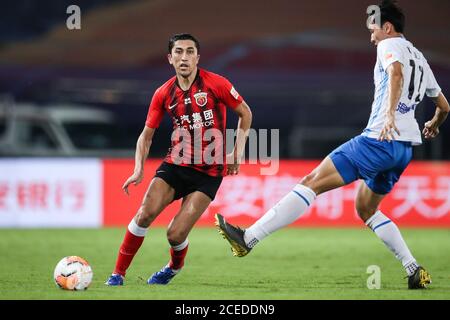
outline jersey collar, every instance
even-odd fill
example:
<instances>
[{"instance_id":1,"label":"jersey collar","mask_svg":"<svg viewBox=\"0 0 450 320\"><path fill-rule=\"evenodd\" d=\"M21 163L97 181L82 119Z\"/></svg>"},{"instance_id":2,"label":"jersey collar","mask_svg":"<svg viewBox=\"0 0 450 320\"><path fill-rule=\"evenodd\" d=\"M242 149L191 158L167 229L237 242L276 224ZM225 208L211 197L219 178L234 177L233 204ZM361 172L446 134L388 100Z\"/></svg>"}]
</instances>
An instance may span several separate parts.
<instances>
[{"instance_id":1,"label":"jersey collar","mask_svg":"<svg viewBox=\"0 0 450 320\"><path fill-rule=\"evenodd\" d=\"M195 77L189 88L187 90L183 90L180 86L178 81L178 77L175 76L176 82L175 80L176 85L181 91L186 92L190 91L192 87L194 84L195 83L196 83L200 76L200 68L197 68L197 72Z\"/></svg>"}]
</instances>

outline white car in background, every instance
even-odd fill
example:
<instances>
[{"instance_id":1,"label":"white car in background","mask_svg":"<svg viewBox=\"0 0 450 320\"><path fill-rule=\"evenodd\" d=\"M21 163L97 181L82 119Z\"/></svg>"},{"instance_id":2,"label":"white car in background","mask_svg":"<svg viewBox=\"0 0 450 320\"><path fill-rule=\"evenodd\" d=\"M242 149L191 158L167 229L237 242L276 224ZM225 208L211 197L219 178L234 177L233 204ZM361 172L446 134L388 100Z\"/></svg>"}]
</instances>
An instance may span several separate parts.
<instances>
[{"instance_id":1,"label":"white car in background","mask_svg":"<svg viewBox=\"0 0 450 320\"><path fill-rule=\"evenodd\" d=\"M23 156L61 156L126 157L133 156L136 137L132 137L133 142L124 141L125 134L120 130L112 112L83 105L58 105L38 106L30 104L0 105L0 156L8 157Z\"/></svg>"}]
</instances>

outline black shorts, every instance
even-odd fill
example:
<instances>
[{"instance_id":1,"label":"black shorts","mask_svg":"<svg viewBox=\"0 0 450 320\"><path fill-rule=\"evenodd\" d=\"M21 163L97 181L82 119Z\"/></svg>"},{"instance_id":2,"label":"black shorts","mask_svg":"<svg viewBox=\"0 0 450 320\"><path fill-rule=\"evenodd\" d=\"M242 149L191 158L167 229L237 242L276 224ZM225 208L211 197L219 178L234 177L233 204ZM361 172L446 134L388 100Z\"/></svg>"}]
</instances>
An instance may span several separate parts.
<instances>
[{"instance_id":1,"label":"black shorts","mask_svg":"<svg viewBox=\"0 0 450 320\"><path fill-rule=\"evenodd\" d=\"M221 184L223 177L213 177L192 168L172 164L165 162L163 162L156 171L155 177L158 177L162 179L172 187L174 188L175 192L174 200L177 200L187 195L196 191L199 191L205 194L213 200Z\"/></svg>"}]
</instances>

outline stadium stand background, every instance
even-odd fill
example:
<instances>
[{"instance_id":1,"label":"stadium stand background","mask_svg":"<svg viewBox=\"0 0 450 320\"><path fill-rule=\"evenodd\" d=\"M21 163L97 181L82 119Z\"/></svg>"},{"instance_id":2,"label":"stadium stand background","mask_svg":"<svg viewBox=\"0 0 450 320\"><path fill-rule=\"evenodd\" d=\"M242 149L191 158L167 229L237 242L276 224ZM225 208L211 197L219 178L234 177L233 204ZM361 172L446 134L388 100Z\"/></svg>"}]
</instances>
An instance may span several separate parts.
<instances>
[{"instance_id":1,"label":"stadium stand background","mask_svg":"<svg viewBox=\"0 0 450 320\"><path fill-rule=\"evenodd\" d=\"M3 3L0 24L0 94L17 102L30 102L40 105L51 103L79 103L111 110L122 120L123 134L130 137L130 150L134 149L136 139L143 126L149 102L155 89L174 74L166 59L167 39L174 33L189 32L198 37L201 43L201 67L224 75L229 78L254 111L254 128L280 128L280 155L284 158L321 158L342 142L362 131L367 122L373 95L373 70L376 54L366 27L366 7L376 1L357 0L337 1L240 1L234 0L223 2L202 0L186 2L177 0L135 1L68 1L64 0L44 1L18 0L13 2ZM407 16L406 35L427 57L444 92L450 93L450 24L448 17L450 2L446 0L430 0L425 7L422 1L401 1ZM442 128L442 133L434 144L427 143L415 149L415 159L450 159L450 127L447 122ZM168 148L171 125L167 116L153 141L152 156L162 156ZM67 18L66 7L72 4L80 5L82 30L67 30L65 23ZM426 98L416 113L420 124L432 116L435 107ZM234 116L231 112L228 127L235 127Z\"/></svg>"}]
</instances>

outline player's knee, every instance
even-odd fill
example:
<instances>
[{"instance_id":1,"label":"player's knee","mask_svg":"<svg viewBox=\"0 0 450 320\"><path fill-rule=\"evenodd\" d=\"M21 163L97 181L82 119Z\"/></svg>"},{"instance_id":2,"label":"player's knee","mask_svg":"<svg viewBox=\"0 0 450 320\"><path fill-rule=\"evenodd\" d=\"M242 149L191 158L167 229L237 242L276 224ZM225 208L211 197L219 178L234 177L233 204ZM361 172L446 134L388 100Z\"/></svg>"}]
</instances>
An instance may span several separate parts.
<instances>
[{"instance_id":1,"label":"player's knee","mask_svg":"<svg viewBox=\"0 0 450 320\"><path fill-rule=\"evenodd\" d=\"M317 195L319 194L323 191L318 180L318 175L316 172L312 172L301 179L300 184L301 184L309 188L314 191Z\"/></svg>"},{"instance_id":2,"label":"player's knee","mask_svg":"<svg viewBox=\"0 0 450 320\"><path fill-rule=\"evenodd\" d=\"M167 231L167 238L170 245L173 246L181 244L186 240L187 236L182 230L177 230L176 228L170 227L169 228Z\"/></svg>"},{"instance_id":3,"label":"player's knee","mask_svg":"<svg viewBox=\"0 0 450 320\"><path fill-rule=\"evenodd\" d=\"M157 209L143 205L139 208L137 215L137 224L142 227L148 227L156 218L159 214L159 212Z\"/></svg>"},{"instance_id":4,"label":"player's knee","mask_svg":"<svg viewBox=\"0 0 450 320\"><path fill-rule=\"evenodd\" d=\"M316 176L315 172L311 173L302 178L301 182L299 183L307 187L312 188L314 184Z\"/></svg>"}]
</instances>

